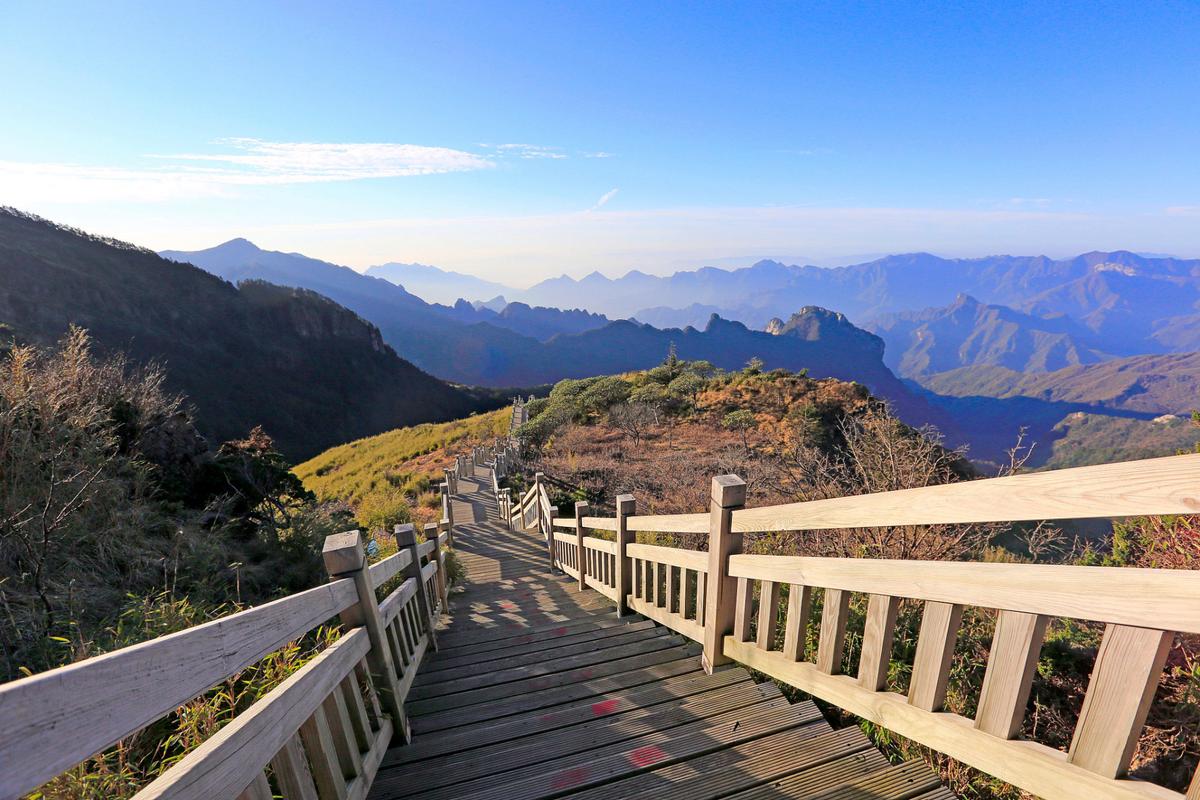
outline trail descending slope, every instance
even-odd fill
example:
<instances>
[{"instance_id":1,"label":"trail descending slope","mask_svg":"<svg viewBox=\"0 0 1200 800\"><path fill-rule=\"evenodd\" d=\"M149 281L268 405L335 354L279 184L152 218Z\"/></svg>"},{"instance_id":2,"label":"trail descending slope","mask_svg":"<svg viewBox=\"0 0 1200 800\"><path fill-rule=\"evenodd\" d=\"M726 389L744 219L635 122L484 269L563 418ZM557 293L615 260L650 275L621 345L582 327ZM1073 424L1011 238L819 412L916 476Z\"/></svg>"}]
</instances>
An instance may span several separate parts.
<instances>
[{"instance_id":1,"label":"trail descending slope","mask_svg":"<svg viewBox=\"0 0 1200 800\"><path fill-rule=\"evenodd\" d=\"M414 735L412 744L390 750L372 787L371 798L535 800L555 797L599 798L794 798L836 795L856 798L946 800L953 798L924 764L889 765L856 727L834 731L809 700L791 705L772 683L755 684L740 666L707 675L700 668L698 647L637 614L618 619L605 597L549 570L546 547L538 533L509 531L498 523L488 475L474 477L463 477L454 505L456 549L469 575L465 591L452 599L450 622L439 632L439 652L422 664L407 703Z\"/></svg>"}]
</instances>

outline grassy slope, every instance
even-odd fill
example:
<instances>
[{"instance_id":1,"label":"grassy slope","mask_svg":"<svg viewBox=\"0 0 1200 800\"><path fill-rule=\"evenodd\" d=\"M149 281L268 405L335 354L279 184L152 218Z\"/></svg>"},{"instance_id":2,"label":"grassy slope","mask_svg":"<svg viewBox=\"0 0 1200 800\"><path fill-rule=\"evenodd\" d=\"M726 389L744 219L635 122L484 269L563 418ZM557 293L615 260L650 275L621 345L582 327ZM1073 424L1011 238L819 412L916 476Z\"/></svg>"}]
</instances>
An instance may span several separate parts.
<instances>
[{"instance_id":1,"label":"grassy slope","mask_svg":"<svg viewBox=\"0 0 1200 800\"><path fill-rule=\"evenodd\" d=\"M452 464L452 450L466 449L475 440L489 440L506 432L512 410L506 408L445 423L425 424L397 429L332 448L293 468L306 486L324 500L342 500L356 505L378 488L393 486L416 492L424 490L428 483L441 477L441 469Z\"/></svg>"}]
</instances>

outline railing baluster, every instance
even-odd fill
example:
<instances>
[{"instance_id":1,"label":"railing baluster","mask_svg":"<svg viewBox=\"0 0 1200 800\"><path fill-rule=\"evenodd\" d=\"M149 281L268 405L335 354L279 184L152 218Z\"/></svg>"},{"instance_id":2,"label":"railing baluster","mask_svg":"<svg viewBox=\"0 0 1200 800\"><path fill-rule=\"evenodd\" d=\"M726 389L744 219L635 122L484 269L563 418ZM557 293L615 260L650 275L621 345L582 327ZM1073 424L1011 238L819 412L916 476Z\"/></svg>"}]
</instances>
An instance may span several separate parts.
<instances>
[{"instance_id":1,"label":"railing baluster","mask_svg":"<svg viewBox=\"0 0 1200 800\"><path fill-rule=\"evenodd\" d=\"M271 761L272 770L286 800L322 800L319 796L299 735L292 736L288 742Z\"/></svg>"},{"instance_id":2,"label":"railing baluster","mask_svg":"<svg viewBox=\"0 0 1200 800\"><path fill-rule=\"evenodd\" d=\"M907 701L913 706L932 712L941 710L945 700L951 663L963 611L962 605L928 601L924 605L922 618Z\"/></svg>"},{"instance_id":3,"label":"railing baluster","mask_svg":"<svg viewBox=\"0 0 1200 800\"><path fill-rule=\"evenodd\" d=\"M343 680L339 687L342 694L350 725L358 748L360 752L365 752L371 748L371 730L370 719L353 673Z\"/></svg>"},{"instance_id":4,"label":"railing baluster","mask_svg":"<svg viewBox=\"0 0 1200 800\"><path fill-rule=\"evenodd\" d=\"M812 597L812 588L806 585L789 584L787 615L785 625L785 639L782 652L790 661L799 662L804 658L807 640L808 623L811 615Z\"/></svg>"},{"instance_id":5,"label":"railing baluster","mask_svg":"<svg viewBox=\"0 0 1200 800\"><path fill-rule=\"evenodd\" d=\"M323 702L322 706L332 736L334 748L344 776L347 782L363 774L363 764L361 754L355 732L339 685Z\"/></svg>"},{"instance_id":6,"label":"railing baluster","mask_svg":"<svg viewBox=\"0 0 1200 800\"><path fill-rule=\"evenodd\" d=\"M1041 615L1001 610L998 614L997 621L983 683L975 723L977 729L1008 740L1017 734L1021 726L1048 618Z\"/></svg>"},{"instance_id":7,"label":"railing baluster","mask_svg":"<svg viewBox=\"0 0 1200 800\"><path fill-rule=\"evenodd\" d=\"M774 643L776 635L776 622L777 618L780 592L779 584L773 581L761 581L760 586L759 605L757 621L756 645L763 650L770 650Z\"/></svg>"},{"instance_id":8,"label":"railing baluster","mask_svg":"<svg viewBox=\"0 0 1200 800\"><path fill-rule=\"evenodd\" d=\"M818 642L817 667L826 674L836 674L840 672L848 618L850 592L833 589L825 589L821 620L820 635Z\"/></svg>"},{"instance_id":9,"label":"railing baluster","mask_svg":"<svg viewBox=\"0 0 1200 800\"><path fill-rule=\"evenodd\" d=\"M273 800L273 794L268 780L265 774L260 772L252 782L238 795L237 800Z\"/></svg>"},{"instance_id":10,"label":"railing baluster","mask_svg":"<svg viewBox=\"0 0 1200 800\"><path fill-rule=\"evenodd\" d=\"M732 635L739 641L745 642L750 639L752 611L752 582L747 578L737 578L735 611Z\"/></svg>"},{"instance_id":11,"label":"railing baluster","mask_svg":"<svg viewBox=\"0 0 1200 800\"><path fill-rule=\"evenodd\" d=\"M899 598L873 594L869 597L858 676L860 685L873 691L879 691L885 688L892 649L895 625L899 606Z\"/></svg>"},{"instance_id":12,"label":"railing baluster","mask_svg":"<svg viewBox=\"0 0 1200 800\"><path fill-rule=\"evenodd\" d=\"M1143 727L1174 637L1174 633L1109 624L1106 629L1095 663L1069 753L1069 761L1106 777L1115 778L1125 774Z\"/></svg>"},{"instance_id":13,"label":"railing baluster","mask_svg":"<svg viewBox=\"0 0 1200 800\"><path fill-rule=\"evenodd\" d=\"M346 800L346 781L336 752L332 734L323 708L319 706L315 712L301 725L299 733L307 754L313 777L322 800Z\"/></svg>"}]
</instances>

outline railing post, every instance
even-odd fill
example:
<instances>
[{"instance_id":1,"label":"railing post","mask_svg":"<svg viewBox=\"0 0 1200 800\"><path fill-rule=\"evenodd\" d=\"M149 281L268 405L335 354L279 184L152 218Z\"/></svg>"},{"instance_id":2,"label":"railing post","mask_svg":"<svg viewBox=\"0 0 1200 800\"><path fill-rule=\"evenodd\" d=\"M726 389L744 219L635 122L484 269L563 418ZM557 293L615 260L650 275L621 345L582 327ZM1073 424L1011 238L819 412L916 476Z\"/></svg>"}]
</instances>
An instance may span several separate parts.
<instances>
[{"instance_id":1,"label":"railing post","mask_svg":"<svg viewBox=\"0 0 1200 800\"><path fill-rule=\"evenodd\" d=\"M367 662L383 708L393 721L395 730L407 742L411 739L411 732L398 691L398 679L375 593L366 564L365 555L359 530L327 536L323 546L322 555L325 567L332 580L343 578L353 579L359 601L340 613L341 623L347 628L362 627L366 629L370 645Z\"/></svg>"},{"instance_id":2,"label":"railing post","mask_svg":"<svg viewBox=\"0 0 1200 800\"><path fill-rule=\"evenodd\" d=\"M444 481L450 495L457 494L457 487L455 482L452 468L444 468Z\"/></svg>"},{"instance_id":3,"label":"railing post","mask_svg":"<svg viewBox=\"0 0 1200 800\"><path fill-rule=\"evenodd\" d=\"M634 540L634 536L628 529L627 519L636 512L636 501L632 494L623 494L616 497L616 511L617 529L616 534L615 583L618 595L617 602L617 612L618 618L630 612L627 603L628 596L632 591L632 564L627 555L627 545Z\"/></svg>"},{"instance_id":4,"label":"railing post","mask_svg":"<svg viewBox=\"0 0 1200 800\"><path fill-rule=\"evenodd\" d=\"M590 512L590 505L585 501L578 501L575 506L575 515L577 558L577 567L579 574L578 584L581 591L586 590L587 561L584 544L585 533L584 535L583 517Z\"/></svg>"},{"instance_id":5,"label":"railing post","mask_svg":"<svg viewBox=\"0 0 1200 800\"><path fill-rule=\"evenodd\" d=\"M723 653L723 638L732 632L735 618L737 582L728 572L729 556L742 551L742 534L732 532L732 511L745 506L746 484L735 475L714 476L711 486L708 569L702 665L705 671L711 674L715 668L730 661Z\"/></svg>"},{"instance_id":6,"label":"railing post","mask_svg":"<svg viewBox=\"0 0 1200 800\"><path fill-rule=\"evenodd\" d=\"M454 526L453 507L448 488L444 483L441 487L442 504L443 508L442 519L446 521L448 533L448 545L454 547L454 535L453 530Z\"/></svg>"},{"instance_id":7,"label":"railing post","mask_svg":"<svg viewBox=\"0 0 1200 800\"><path fill-rule=\"evenodd\" d=\"M429 523L424 525L424 532L426 540L432 540L435 545L433 555L437 565L436 585L441 605L442 613L448 613L448 585L446 579L444 553L439 542L439 523Z\"/></svg>"},{"instance_id":8,"label":"railing post","mask_svg":"<svg viewBox=\"0 0 1200 800\"><path fill-rule=\"evenodd\" d=\"M505 526L508 530L512 530L512 509L511 488L506 488L502 490L502 501L504 509L504 518Z\"/></svg>"},{"instance_id":9,"label":"railing post","mask_svg":"<svg viewBox=\"0 0 1200 800\"><path fill-rule=\"evenodd\" d=\"M411 556L411 562L406 569L405 573L406 577L413 577L417 581L415 597L418 604L419 615L423 621L429 637L430 651L437 651L438 647L436 636L436 620L429 602L428 594L421 574L422 568L414 525L410 523L396 525L394 530L397 544L401 549L407 548Z\"/></svg>"}]
</instances>

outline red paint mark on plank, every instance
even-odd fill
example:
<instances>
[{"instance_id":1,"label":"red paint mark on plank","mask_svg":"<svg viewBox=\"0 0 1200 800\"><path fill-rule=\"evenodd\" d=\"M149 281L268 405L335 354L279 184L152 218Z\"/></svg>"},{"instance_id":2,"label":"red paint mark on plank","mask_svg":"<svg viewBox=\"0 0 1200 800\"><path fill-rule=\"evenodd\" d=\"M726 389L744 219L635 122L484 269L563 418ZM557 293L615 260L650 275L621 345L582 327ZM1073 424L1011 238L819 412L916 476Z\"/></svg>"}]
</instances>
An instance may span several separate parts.
<instances>
[{"instance_id":1,"label":"red paint mark on plank","mask_svg":"<svg viewBox=\"0 0 1200 800\"><path fill-rule=\"evenodd\" d=\"M582 766L566 770L555 775L551 785L551 789L556 790L566 789L576 787L586 780L588 773L588 768Z\"/></svg>"},{"instance_id":2,"label":"red paint mark on plank","mask_svg":"<svg viewBox=\"0 0 1200 800\"><path fill-rule=\"evenodd\" d=\"M560 627L554 630L554 635L559 636L566 635L567 631L567 627Z\"/></svg>"},{"instance_id":3,"label":"red paint mark on plank","mask_svg":"<svg viewBox=\"0 0 1200 800\"><path fill-rule=\"evenodd\" d=\"M600 716L609 714L616 710L621 702L615 698L594 703L591 707L592 713L596 716Z\"/></svg>"},{"instance_id":4,"label":"red paint mark on plank","mask_svg":"<svg viewBox=\"0 0 1200 800\"><path fill-rule=\"evenodd\" d=\"M648 745L635 749L627 754L627 760L636 767L647 767L658 763L668 758L668 754L655 745Z\"/></svg>"},{"instance_id":5,"label":"red paint mark on plank","mask_svg":"<svg viewBox=\"0 0 1200 800\"><path fill-rule=\"evenodd\" d=\"M590 668L580 669L576 674L576 678L585 680L590 679L593 675L593 670Z\"/></svg>"}]
</instances>

